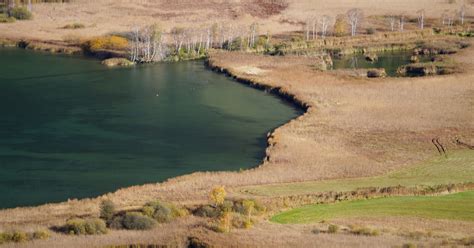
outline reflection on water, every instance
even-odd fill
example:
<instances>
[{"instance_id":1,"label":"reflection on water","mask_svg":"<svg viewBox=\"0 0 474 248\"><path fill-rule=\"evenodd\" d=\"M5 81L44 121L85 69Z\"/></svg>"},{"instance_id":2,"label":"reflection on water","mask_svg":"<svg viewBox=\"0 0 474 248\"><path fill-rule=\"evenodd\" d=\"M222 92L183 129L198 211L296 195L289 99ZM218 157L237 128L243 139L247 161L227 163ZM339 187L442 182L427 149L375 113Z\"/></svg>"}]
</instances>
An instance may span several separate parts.
<instances>
[{"instance_id":1,"label":"reflection on water","mask_svg":"<svg viewBox=\"0 0 474 248\"><path fill-rule=\"evenodd\" d=\"M413 53L407 52L385 52L377 54L378 60L371 62L366 60L365 55L361 54L352 55L348 55L333 59L333 69L353 69L376 68L384 68L386 71L388 76L396 76L398 68L403 65L410 64L410 59ZM430 61L431 58L428 56L419 56L420 62L425 62Z\"/></svg>"}]
</instances>

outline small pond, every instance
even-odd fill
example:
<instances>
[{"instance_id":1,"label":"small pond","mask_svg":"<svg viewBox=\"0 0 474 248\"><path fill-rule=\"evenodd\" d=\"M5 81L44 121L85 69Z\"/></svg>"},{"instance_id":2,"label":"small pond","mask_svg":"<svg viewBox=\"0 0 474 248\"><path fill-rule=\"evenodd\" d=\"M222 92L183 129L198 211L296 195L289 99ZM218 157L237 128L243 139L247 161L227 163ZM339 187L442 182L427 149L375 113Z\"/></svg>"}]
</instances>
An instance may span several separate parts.
<instances>
[{"instance_id":1,"label":"small pond","mask_svg":"<svg viewBox=\"0 0 474 248\"><path fill-rule=\"evenodd\" d=\"M410 64L410 59L413 53L405 51L399 52L385 52L377 53L378 59L373 62L367 61L364 54L348 55L333 58L333 69L355 69L378 68L384 68L388 76L397 76L397 70L400 66ZM431 60L431 56L419 56L420 62L427 62Z\"/></svg>"}]
</instances>

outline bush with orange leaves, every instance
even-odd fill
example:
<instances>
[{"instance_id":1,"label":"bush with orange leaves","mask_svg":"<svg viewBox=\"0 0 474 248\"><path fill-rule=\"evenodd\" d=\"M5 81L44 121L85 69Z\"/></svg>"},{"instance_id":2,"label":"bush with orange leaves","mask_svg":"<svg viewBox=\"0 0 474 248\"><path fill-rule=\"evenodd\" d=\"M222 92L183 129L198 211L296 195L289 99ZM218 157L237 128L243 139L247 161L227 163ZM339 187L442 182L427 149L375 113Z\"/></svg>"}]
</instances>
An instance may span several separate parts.
<instances>
[{"instance_id":1,"label":"bush with orange leaves","mask_svg":"<svg viewBox=\"0 0 474 248\"><path fill-rule=\"evenodd\" d=\"M87 41L84 45L84 49L91 52L103 50L123 50L127 48L129 44L128 40L125 38L118 36L104 36L102 37L97 37Z\"/></svg>"}]
</instances>

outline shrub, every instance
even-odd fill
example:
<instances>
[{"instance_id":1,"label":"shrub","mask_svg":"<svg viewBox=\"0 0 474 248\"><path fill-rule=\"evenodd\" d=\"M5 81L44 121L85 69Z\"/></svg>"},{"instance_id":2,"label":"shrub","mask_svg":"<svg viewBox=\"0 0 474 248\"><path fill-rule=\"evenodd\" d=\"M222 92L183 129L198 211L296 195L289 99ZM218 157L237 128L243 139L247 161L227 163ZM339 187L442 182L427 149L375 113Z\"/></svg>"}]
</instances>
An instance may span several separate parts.
<instances>
[{"instance_id":1,"label":"shrub","mask_svg":"<svg viewBox=\"0 0 474 248\"><path fill-rule=\"evenodd\" d=\"M11 17L8 16L4 14L0 14L0 23L10 23L15 22L15 18Z\"/></svg>"},{"instance_id":2,"label":"shrub","mask_svg":"<svg viewBox=\"0 0 474 248\"><path fill-rule=\"evenodd\" d=\"M213 218L217 218L220 214L220 209L216 208L213 207L208 205L205 205L198 208L194 211L194 215L201 217Z\"/></svg>"},{"instance_id":3,"label":"shrub","mask_svg":"<svg viewBox=\"0 0 474 248\"><path fill-rule=\"evenodd\" d=\"M64 29L80 29L85 28L85 25L80 23L75 23L71 24L68 24L62 27Z\"/></svg>"},{"instance_id":4,"label":"shrub","mask_svg":"<svg viewBox=\"0 0 474 248\"><path fill-rule=\"evenodd\" d=\"M115 229L122 229L124 228L123 223L123 221L124 217L122 216L116 216L110 221L109 226L110 228Z\"/></svg>"},{"instance_id":5,"label":"shrub","mask_svg":"<svg viewBox=\"0 0 474 248\"><path fill-rule=\"evenodd\" d=\"M19 231L15 231L10 235L11 241L18 243L23 242L24 242L28 241L28 234L24 232Z\"/></svg>"},{"instance_id":6,"label":"shrub","mask_svg":"<svg viewBox=\"0 0 474 248\"><path fill-rule=\"evenodd\" d=\"M163 223L168 222L175 218L186 216L188 213L186 209L180 208L172 204L169 204L158 201L154 201L154 202L147 203L142 209L142 213L146 216L150 217L154 219L160 223Z\"/></svg>"},{"instance_id":7,"label":"shrub","mask_svg":"<svg viewBox=\"0 0 474 248\"><path fill-rule=\"evenodd\" d=\"M105 222L101 219L96 218L94 219L88 219L86 220L78 218L74 218L67 221L65 228L65 230L68 234L75 235L87 235L104 234L108 231L107 230Z\"/></svg>"},{"instance_id":8,"label":"shrub","mask_svg":"<svg viewBox=\"0 0 474 248\"><path fill-rule=\"evenodd\" d=\"M328 229L328 233L337 233L339 230L339 226L331 224L332 225L329 225Z\"/></svg>"},{"instance_id":9,"label":"shrub","mask_svg":"<svg viewBox=\"0 0 474 248\"><path fill-rule=\"evenodd\" d=\"M170 205L169 207L171 210L171 214L173 218L178 218L187 216L189 214L188 210L184 208L180 208L174 205Z\"/></svg>"},{"instance_id":10,"label":"shrub","mask_svg":"<svg viewBox=\"0 0 474 248\"><path fill-rule=\"evenodd\" d=\"M107 36L103 37L99 37L92 39L88 41L84 44L84 48L88 51L92 52L102 50L122 50L127 48L129 44L128 45L128 40L122 37L116 36Z\"/></svg>"},{"instance_id":11,"label":"shrub","mask_svg":"<svg viewBox=\"0 0 474 248\"><path fill-rule=\"evenodd\" d=\"M110 200L105 200L101 202L100 207L100 218L105 220L108 223L112 220L115 214L116 210L115 204Z\"/></svg>"},{"instance_id":12,"label":"shrub","mask_svg":"<svg viewBox=\"0 0 474 248\"><path fill-rule=\"evenodd\" d=\"M353 227L350 232L353 234L357 235L372 236L377 236L381 233L377 230L373 230L369 228L365 227Z\"/></svg>"},{"instance_id":13,"label":"shrub","mask_svg":"<svg viewBox=\"0 0 474 248\"><path fill-rule=\"evenodd\" d=\"M221 204L225 202L224 201L226 196L226 192L224 187L222 186L216 186L211 190L210 195L209 195L212 202L215 203L216 206Z\"/></svg>"},{"instance_id":14,"label":"shrub","mask_svg":"<svg viewBox=\"0 0 474 248\"><path fill-rule=\"evenodd\" d=\"M243 228L245 227L246 217L242 215L233 213L232 216L231 223L232 227L237 228Z\"/></svg>"},{"instance_id":15,"label":"shrub","mask_svg":"<svg viewBox=\"0 0 474 248\"><path fill-rule=\"evenodd\" d=\"M415 244L411 243L405 243L407 244L403 244L402 248L416 248L417 246Z\"/></svg>"},{"instance_id":16,"label":"shrub","mask_svg":"<svg viewBox=\"0 0 474 248\"><path fill-rule=\"evenodd\" d=\"M214 231L222 233L226 233L230 232L231 226L233 221L233 217L231 213L227 212L226 212L222 214L222 215L219 219Z\"/></svg>"},{"instance_id":17,"label":"shrub","mask_svg":"<svg viewBox=\"0 0 474 248\"><path fill-rule=\"evenodd\" d=\"M132 213L127 213L123 218L122 224L125 229L134 230L147 230L151 229L156 225L156 221L152 219L149 217L137 212L130 212Z\"/></svg>"},{"instance_id":18,"label":"shrub","mask_svg":"<svg viewBox=\"0 0 474 248\"><path fill-rule=\"evenodd\" d=\"M32 15L30 11L28 11L28 9L24 7L16 7L11 9L10 9L8 13L10 17L12 17L18 20L27 20L32 19Z\"/></svg>"},{"instance_id":19,"label":"shrub","mask_svg":"<svg viewBox=\"0 0 474 248\"><path fill-rule=\"evenodd\" d=\"M42 240L50 238L51 236L50 232L46 230L37 230L39 231L35 231L32 235L33 239L38 239Z\"/></svg>"},{"instance_id":20,"label":"shrub","mask_svg":"<svg viewBox=\"0 0 474 248\"><path fill-rule=\"evenodd\" d=\"M376 33L376 32L375 28L368 28L367 30L367 34L371 35Z\"/></svg>"},{"instance_id":21,"label":"shrub","mask_svg":"<svg viewBox=\"0 0 474 248\"><path fill-rule=\"evenodd\" d=\"M341 15L339 15L336 20L334 27L334 34L339 37L342 36L346 35L347 33L348 28L347 23L345 16Z\"/></svg>"},{"instance_id":22,"label":"shrub","mask_svg":"<svg viewBox=\"0 0 474 248\"><path fill-rule=\"evenodd\" d=\"M463 239L462 238L462 243L466 246L470 246L474 245L474 236L470 237L467 237Z\"/></svg>"}]
</instances>

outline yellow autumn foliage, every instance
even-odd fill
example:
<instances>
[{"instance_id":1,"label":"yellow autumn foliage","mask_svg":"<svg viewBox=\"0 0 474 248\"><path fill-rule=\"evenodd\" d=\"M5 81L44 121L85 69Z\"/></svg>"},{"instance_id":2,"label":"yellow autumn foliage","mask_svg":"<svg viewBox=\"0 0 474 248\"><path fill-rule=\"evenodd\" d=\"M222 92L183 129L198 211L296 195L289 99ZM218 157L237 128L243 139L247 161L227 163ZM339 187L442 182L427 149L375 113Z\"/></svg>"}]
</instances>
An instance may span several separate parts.
<instances>
[{"instance_id":1,"label":"yellow autumn foliage","mask_svg":"<svg viewBox=\"0 0 474 248\"><path fill-rule=\"evenodd\" d=\"M129 44L127 39L117 36L105 36L101 37L97 37L90 40L86 42L86 48L91 51L106 50L122 50L127 48Z\"/></svg>"}]
</instances>

